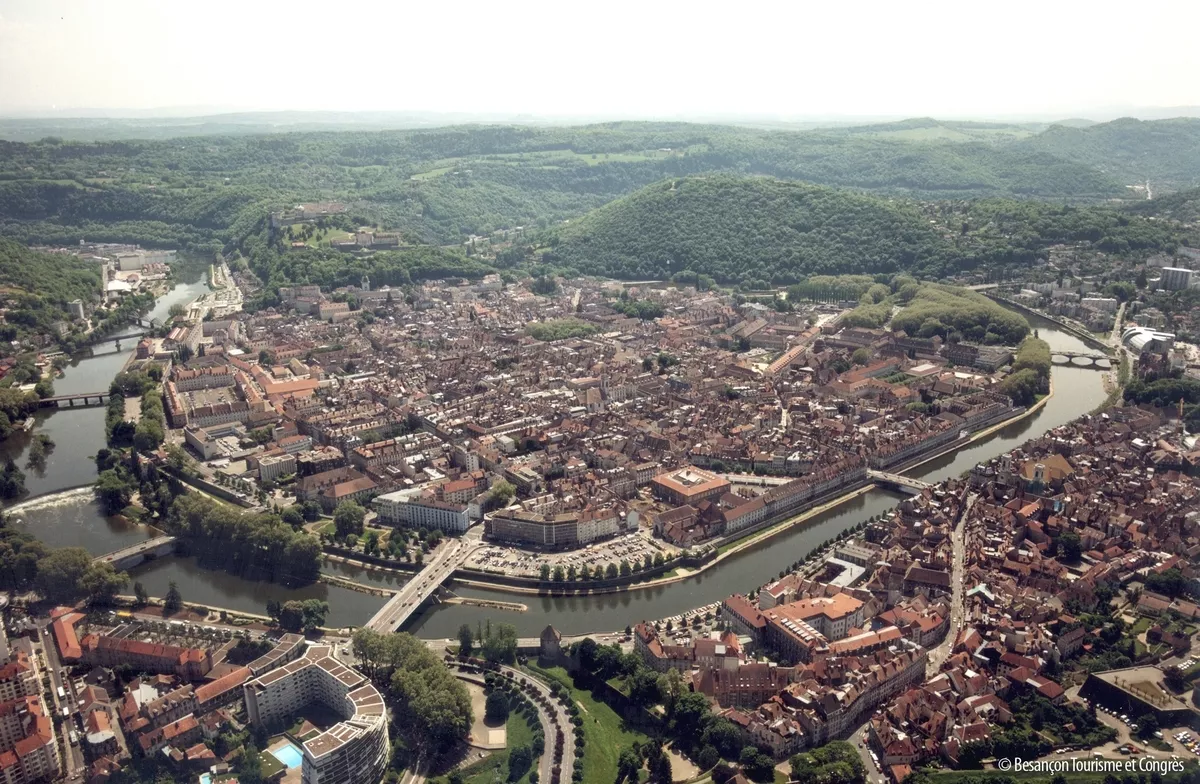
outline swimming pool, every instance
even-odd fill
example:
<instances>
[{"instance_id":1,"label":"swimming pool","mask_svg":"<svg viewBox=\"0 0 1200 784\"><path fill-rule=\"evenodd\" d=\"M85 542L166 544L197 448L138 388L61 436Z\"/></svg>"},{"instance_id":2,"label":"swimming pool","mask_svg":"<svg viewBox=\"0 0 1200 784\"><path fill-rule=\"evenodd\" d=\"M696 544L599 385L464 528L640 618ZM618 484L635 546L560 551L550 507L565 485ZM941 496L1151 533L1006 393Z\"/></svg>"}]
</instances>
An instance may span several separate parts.
<instances>
[{"instance_id":1,"label":"swimming pool","mask_svg":"<svg viewBox=\"0 0 1200 784\"><path fill-rule=\"evenodd\" d=\"M205 774L201 774L199 778L200 784L211 784L212 780L212 776L208 773L203 773Z\"/></svg>"},{"instance_id":2,"label":"swimming pool","mask_svg":"<svg viewBox=\"0 0 1200 784\"><path fill-rule=\"evenodd\" d=\"M294 744L289 743L270 752L277 759L289 769L300 767L303 759L301 750Z\"/></svg>"}]
</instances>

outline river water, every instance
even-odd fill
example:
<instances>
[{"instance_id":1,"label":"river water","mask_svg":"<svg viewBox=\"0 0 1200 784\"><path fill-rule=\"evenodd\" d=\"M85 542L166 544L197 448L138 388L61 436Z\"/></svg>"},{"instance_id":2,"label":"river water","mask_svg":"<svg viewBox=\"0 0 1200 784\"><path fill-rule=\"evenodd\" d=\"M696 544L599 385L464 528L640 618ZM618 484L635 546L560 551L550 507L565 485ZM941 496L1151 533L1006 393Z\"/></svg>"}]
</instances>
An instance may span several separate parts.
<instances>
[{"instance_id":1,"label":"river water","mask_svg":"<svg viewBox=\"0 0 1200 784\"><path fill-rule=\"evenodd\" d=\"M875 489L841 505L693 577L670 585L598 596L549 597L456 585L451 586L457 595L528 604L526 613L461 605L438 605L411 622L411 631L425 637L453 637L460 625L485 619L516 624L520 636L536 636L547 623L568 634L617 630L640 620L666 617L755 587L846 528L893 507L903 496ZM165 595L169 581L174 580L186 602L262 614L267 600L318 598L330 602L329 625L362 625L383 604L384 598L321 583L295 590L200 568L192 558L168 557L137 566L131 573L153 595ZM932 481L958 475L1042 432L1066 423L1103 402L1102 374L1096 370L1055 366L1052 371L1055 394L1041 411L955 453L924 464L909 475ZM98 555L154 535L150 529L104 518L86 489L17 505L18 524L52 546L79 545ZM44 477L27 472L27 486L33 494L51 493L90 482L96 474L90 458L103 444L103 407L83 410L43 412L38 429L51 434L58 446L48 460ZM73 365L55 385L60 392L103 390L122 366L134 343L122 343L122 351L100 352ZM326 562L324 572L385 589L395 589L405 577L336 562ZM1055 351L1088 350L1081 341L1036 318L1029 320ZM181 283L157 304L155 313L164 316L172 303L190 301L207 289L202 282ZM22 457L28 438L0 445L0 455Z\"/></svg>"}]
</instances>

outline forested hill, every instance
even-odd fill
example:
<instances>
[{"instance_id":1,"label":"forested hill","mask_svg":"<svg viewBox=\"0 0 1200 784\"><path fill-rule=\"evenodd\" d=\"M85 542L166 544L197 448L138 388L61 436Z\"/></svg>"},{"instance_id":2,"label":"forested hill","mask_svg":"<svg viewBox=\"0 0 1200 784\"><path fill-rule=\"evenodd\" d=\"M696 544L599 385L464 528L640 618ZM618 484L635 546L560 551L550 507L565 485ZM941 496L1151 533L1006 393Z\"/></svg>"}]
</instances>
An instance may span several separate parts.
<instances>
[{"instance_id":1,"label":"forested hill","mask_svg":"<svg viewBox=\"0 0 1200 784\"><path fill-rule=\"evenodd\" d=\"M909 272L928 278L943 277L962 270L982 269L996 273L1035 263L1052 244L1071 243L1112 255L1171 252L1185 236L1177 225L1108 206L1077 207L1031 200L991 199L918 203L876 197L858 192L759 177L712 175L668 180L647 187L537 238L546 248L540 260L547 266L627 279L665 278L683 270L761 289L765 284L788 285L810 275Z\"/></svg>"},{"instance_id":2,"label":"forested hill","mask_svg":"<svg viewBox=\"0 0 1200 784\"><path fill-rule=\"evenodd\" d=\"M952 248L916 210L866 195L823 187L772 179L725 176L700 176L657 183L601 208L551 235L545 263L586 273L627 279L662 278L686 271L710 275L721 281L744 281L755 287L795 281L812 274L843 274L917 271L938 276L950 261Z\"/></svg>"},{"instance_id":3,"label":"forested hill","mask_svg":"<svg viewBox=\"0 0 1200 784\"><path fill-rule=\"evenodd\" d=\"M0 237L0 296L7 308L0 330L0 339L11 340L26 332L47 331L51 323L65 317L68 302L79 298L89 303L100 294L100 267L72 256L37 253L9 239Z\"/></svg>"},{"instance_id":4,"label":"forested hill","mask_svg":"<svg viewBox=\"0 0 1200 784\"><path fill-rule=\"evenodd\" d=\"M1200 118L1190 118L1150 121L1123 118L1112 122L1083 127L1054 126L1042 133L1018 143L1021 148L1051 155L1061 160L1083 164L1118 177L1127 184L1138 184L1147 179L1151 181L1151 189L1159 194L1200 186Z\"/></svg>"},{"instance_id":5,"label":"forested hill","mask_svg":"<svg viewBox=\"0 0 1200 784\"><path fill-rule=\"evenodd\" d=\"M360 222L411 232L430 242L448 244L501 228L550 224L579 215L663 178L716 172L765 175L922 199L1002 196L1076 202L1127 196L1126 183L1087 163L1073 162L1017 143L957 142L825 132L788 132L680 123L616 123L568 128L477 126L406 131L301 133L73 144L52 138L33 143L0 142L0 233L31 243L72 244L82 238L209 251L229 247L270 208L326 198L346 201Z\"/></svg>"}]
</instances>

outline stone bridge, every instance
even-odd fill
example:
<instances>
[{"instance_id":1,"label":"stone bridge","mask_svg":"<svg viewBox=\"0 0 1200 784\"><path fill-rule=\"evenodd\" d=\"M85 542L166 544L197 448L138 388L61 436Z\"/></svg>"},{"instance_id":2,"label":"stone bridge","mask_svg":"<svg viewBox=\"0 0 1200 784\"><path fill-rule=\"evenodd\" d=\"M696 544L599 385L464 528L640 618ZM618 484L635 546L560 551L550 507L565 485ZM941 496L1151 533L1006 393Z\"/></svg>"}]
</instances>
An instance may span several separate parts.
<instances>
[{"instance_id":1,"label":"stone bridge","mask_svg":"<svg viewBox=\"0 0 1200 784\"><path fill-rule=\"evenodd\" d=\"M921 480L901 475L872 470L868 470L868 477L877 485L891 489L914 494L919 494L924 490L933 486L932 484Z\"/></svg>"},{"instance_id":2,"label":"stone bridge","mask_svg":"<svg viewBox=\"0 0 1200 784\"><path fill-rule=\"evenodd\" d=\"M110 563L118 570L126 570L141 563L146 560L171 554L175 551L177 541L176 537L167 535L154 538L95 558L94 563L105 562Z\"/></svg>"},{"instance_id":3,"label":"stone bridge","mask_svg":"<svg viewBox=\"0 0 1200 784\"><path fill-rule=\"evenodd\" d=\"M1051 355L1052 362L1057 365L1069 365L1074 367L1091 368L1102 370L1110 370L1112 366L1112 360L1107 354L1096 352L1081 352L1052 350Z\"/></svg>"}]
</instances>

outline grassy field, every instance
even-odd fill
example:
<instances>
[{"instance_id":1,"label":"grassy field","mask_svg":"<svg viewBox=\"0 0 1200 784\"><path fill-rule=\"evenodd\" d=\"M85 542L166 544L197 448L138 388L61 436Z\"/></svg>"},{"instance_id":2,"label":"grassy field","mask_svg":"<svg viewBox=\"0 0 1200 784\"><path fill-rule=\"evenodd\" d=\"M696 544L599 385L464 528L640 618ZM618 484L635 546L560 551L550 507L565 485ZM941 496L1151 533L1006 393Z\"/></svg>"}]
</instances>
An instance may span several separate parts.
<instances>
[{"instance_id":1,"label":"grassy field","mask_svg":"<svg viewBox=\"0 0 1200 784\"><path fill-rule=\"evenodd\" d=\"M311 237L304 242L310 247L328 247L333 240L345 240L353 237L352 234L342 229L334 228L329 228L325 229L315 229ZM299 233L305 224L293 224L291 227L296 234L296 241L300 241Z\"/></svg>"},{"instance_id":2,"label":"grassy field","mask_svg":"<svg viewBox=\"0 0 1200 784\"><path fill-rule=\"evenodd\" d=\"M411 175L410 179L415 180L430 180L444 175L455 169L455 166L440 166L426 171Z\"/></svg>"},{"instance_id":3,"label":"grassy field","mask_svg":"<svg viewBox=\"0 0 1200 784\"><path fill-rule=\"evenodd\" d=\"M580 708L585 738L584 759L584 784L611 784L616 778L618 757L621 750L637 742L645 742L646 736L640 732L626 729L623 720L606 704L596 700L590 692L575 688L571 676L562 667L544 668L534 670L558 681L570 689L572 697Z\"/></svg>"},{"instance_id":4,"label":"grassy field","mask_svg":"<svg viewBox=\"0 0 1200 784\"><path fill-rule=\"evenodd\" d=\"M493 784L498 780L510 782L508 764L510 750L522 746L529 746L532 741L534 732L532 728L521 714L513 712L505 723L507 749L490 755L486 758L461 770L465 784ZM511 780L511 784L528 784L529 772L525 772L519 779ZM536 759L531 771L536 769Z\"/></svg>"}]
</instances>

